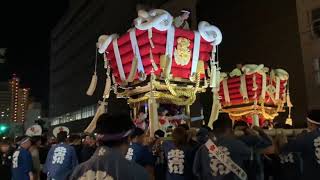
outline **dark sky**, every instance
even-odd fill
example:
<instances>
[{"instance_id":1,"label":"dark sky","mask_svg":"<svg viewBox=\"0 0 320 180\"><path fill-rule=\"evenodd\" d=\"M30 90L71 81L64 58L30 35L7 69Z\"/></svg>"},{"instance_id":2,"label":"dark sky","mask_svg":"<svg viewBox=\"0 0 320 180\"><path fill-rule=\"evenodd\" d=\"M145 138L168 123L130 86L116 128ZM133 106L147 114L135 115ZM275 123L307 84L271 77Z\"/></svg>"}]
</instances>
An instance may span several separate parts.
<instances>
[{"instance_id":1,"label":"dark sky","mask_svg":"<svg viewBox=\"0 0 320 180\"><path fill-rule=\"evenodd\" d=\"M49 1L45 1L10 1L10 3L0 2L0 48L4 47L8 48L6 53L7 59L6 64L0 64L0 81L5 81L12 76L11 74L16 73L21 79L23 85L31 89L32 96L37 100L43 103L46 108L48 104L49 81L50 39L50 32L65 12L68 6L68 0L53 0Z\"/></svg>"}]
</instances>

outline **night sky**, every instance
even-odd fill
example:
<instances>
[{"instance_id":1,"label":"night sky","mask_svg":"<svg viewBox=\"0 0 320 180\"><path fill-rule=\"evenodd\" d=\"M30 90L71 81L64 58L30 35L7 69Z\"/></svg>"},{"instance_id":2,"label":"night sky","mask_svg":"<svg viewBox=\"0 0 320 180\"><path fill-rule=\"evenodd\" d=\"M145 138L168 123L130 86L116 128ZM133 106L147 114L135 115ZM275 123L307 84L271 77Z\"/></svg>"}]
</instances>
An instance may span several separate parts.
<instances>
[{"instance_id":1,"label":"night sky","mask_svg":"<svg viewBox=\"0 0 320 180\"><path fill-rule=\"evenodd\" d=\"M50 44L50 31L56 24L63 15L68 6L68 0L53 0L51 1L15 1L17 2L10 1L10 5L1 1L0 6L0 48L8 48L6 53L7 61L5 64L0 64L0 81L7 81L13 73L16 73L21 79L23 86L31 88L31 96L42 103L46 109L48 106L49 80Z\"/></svg>"}]
</instances>

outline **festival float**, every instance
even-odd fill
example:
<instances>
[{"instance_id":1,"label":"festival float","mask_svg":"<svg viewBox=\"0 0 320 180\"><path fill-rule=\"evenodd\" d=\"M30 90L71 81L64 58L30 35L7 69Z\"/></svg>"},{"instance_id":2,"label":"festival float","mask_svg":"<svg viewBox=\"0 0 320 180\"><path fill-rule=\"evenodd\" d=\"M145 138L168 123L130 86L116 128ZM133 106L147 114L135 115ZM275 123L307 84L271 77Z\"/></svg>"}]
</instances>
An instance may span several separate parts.
<instances>
[{"instance_id":1,"label":"festival float","mask_svg":"<svg viewBox=\"0 0 320 180\"><path fill-rule=\"evenodd\" d=\"M245 120L250 124L259 126L266 120L272 121L275 117L279 116L279 112L285 112L285 104L289 109L289 115L285 123L292 125L291 112L292 105L289 94L289 76L288 72L282 69L273 69L266 67L262 64L258 65L254 64L247 64L240 67L238 67L229 73L221 73L221 75L218 98L214 103L213 108L213 113L218 109L229 114L230 118L233 120Z\"/></svg>"},{"instance_id":2,"label":"festival float","mask_svg":"<svg viewBox=\"0 0 320 180\"><path fill-rule=\"evenodd\" d=\"M219 86L219 67L218 62L215 57L217 46L222 42L222 35L219 29L215 26L203 21L198 24L198 30L192 30L175 27L173 23L174 19L167 11L160 9L156 9L148 12L143 10L138 11L138 16L134 21L134 26L121 36L114 34L100 36L97 43L98 52L104 56L105 67L107 74L105 89L102 101L93 120L86 130L88 132L92 132L98 117L103 113L111 90L113 90L118 98L126 98L128 103L132 109L133 118L137 122L142 122L147 116L149 121L148 127L151 134L172 119L187 117L190 115L190 107L196 99L197 94L205 91L210 87L214 89ZM161 109L161 104L170 104L183 109L176 114L171 114L170 118L165 115L169 112L165 109ZM97 81L97 75L95 70L87 95L92 95L94 91Z\"/></svg>"},{"instance_id":3,"label":"festival float","mask_svg":"<svg viewBox=\"0 0 320 180\"><path fill-rule=\"evenodd\" d=\"M212 126L213 121L218 117L219 111L227 112L233 120L254 118L254 122L259 119L272 119L277 116L277 113L283 110L285 102L288 102L288 73L280 68L272 70L261 65L244 65L240 70L229 73L220 73L219 61L216 57L217 47L222 41L221 31L215 26L203 21L198 24L198 30L191 30L175 26L174 19L167 11L160 9L155 9L148 12L143 10L138 11L138 16L134 21L134 26L121 36L117 34L105 35L100 36L97 43L97 51L104 56L104 66L106 70L106 83L103 98L92 121L85 131L92 132L95 128L98 117L105 112L105 107L112 89L118 98L126 98L132 110L132 118L137 126L149 130L151 137L156 129L164 129L176 125L182 121L175 121L186 119L190 124L190 106L195 102L197 94L205 92L207 88L211 88L213 93L213 102L211 115L208 125ZM93 95L97 82L97 74L95 69L87 95ZM171 114L163 105L169 105L174 106L175 112Z\"/></svg>"}]
</instances>

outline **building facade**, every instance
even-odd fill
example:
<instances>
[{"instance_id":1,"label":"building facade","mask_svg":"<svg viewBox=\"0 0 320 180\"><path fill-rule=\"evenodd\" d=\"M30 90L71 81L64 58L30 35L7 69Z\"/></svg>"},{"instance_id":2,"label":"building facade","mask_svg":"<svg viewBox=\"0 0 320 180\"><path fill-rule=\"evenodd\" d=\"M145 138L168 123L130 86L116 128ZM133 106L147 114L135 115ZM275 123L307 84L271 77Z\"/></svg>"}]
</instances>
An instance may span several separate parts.
<instances>
[{"instance_id":1,"label":"building facade","mask_svg":"<svg viewBox=\"0 0 320 180\"><path fill-rule=\"evenodd\" d=\"M101 34L109 34L115 32L125 32L131 25L130 23L136 15L135 0L129 1L123 0L113 1L97 0L93 1L87 0L69 0L69 8L58 24L53 30L51 34L51 51L50 84L49 107L49 118L53 125L64 124L75 124L72 122L80 120L86 122L93 117L99 100L102 100L100 96L103 92L106 77L103 67L103 58L99 56L98 61L98 85L95 93L92 97L86 96L86 91L89 85L94 69L96 42L98 38ZM119 101L112 95L109 104L113 104L107 108L113 108L117 110L127 106L125 102Z\"/></svg>"},{"instance_id":2,"label":"building facade","mask_svg":"<svg viewBox=\"0 0 320 180\"><path fill-rule=\"evenodd\" d=\"M29 99L29 95L30 89L20 87L20 79L14 75L13 76L11 80L9 80L9 87L11 96L10 109L10 119L12 122L22 124L25 120L26 116L26 112L28 108Z\"/></svg>"},{"instance_id":3,"label":"building facade","mask_svg":"<svg viewBox=\"0 0 320 180\"><path fill-rule=\"evenodd\" d=\"M37 102L30 102L28 106L28 108L25 114L24 128L25 130L29 127L35 124L35 121L39 119L42 119L42 108L41 103Z\"/></svg>"},{"instance_id":4,"label":"building facade","mask_svg":"<svg viewBox=\"0 0 320 180\"><path fill-rule=\"evenodd\" d=\"M18 78L14 75L10 81L9 79L9 83L11 95L10 112L11 112L10 119L15 122L17 122L18 118L18 103L19 87L20 82L19 78Z\"/></svg>"},{"instance_id":5,"label":"building facade","mask_svg":"<svg viewBox=\"0 0 320 180\"><path fill-rule=\"evenodd\" d=\"M300 43L302 50L302 55L306 86L307 96L308 108L320 108L320 93L319 95L320 89L320 1L314 0L296 0L298 21L299 25Z\"/></svg>"},{"instance_id":6,"label":"building facade","mask_svg":"<svg viewBox=\"0 0 320 180\"><path fill-rule=\"evenodd\" d=\"M8 82L0 82L0 122L9 122L11 115L10 117L10 112L11 96L11 92L9 90L9 86Z\"/></svg>"}]
</instances>

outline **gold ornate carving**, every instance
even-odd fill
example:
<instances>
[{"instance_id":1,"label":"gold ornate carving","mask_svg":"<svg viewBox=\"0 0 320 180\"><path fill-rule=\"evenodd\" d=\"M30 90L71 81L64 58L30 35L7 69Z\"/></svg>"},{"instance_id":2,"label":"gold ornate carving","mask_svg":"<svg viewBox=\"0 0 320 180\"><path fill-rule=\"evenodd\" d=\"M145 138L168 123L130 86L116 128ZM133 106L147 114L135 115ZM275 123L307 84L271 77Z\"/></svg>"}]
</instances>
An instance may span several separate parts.
<instances>
[{"instance_id":1,"label":"gold ornate carving","mask_svg":"<svg viewBox=\"0 0 320 180\"><path fill-rule=\"evenodd\" d=\"M176 64L183 66L187 65L190 61L191 57L191 52L189 48L190 44L190 40L185 38L180 37L180 38L177 39L177 47L174 52L174 56Z\"/></svg>"}]
</instances>

